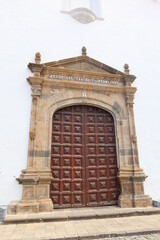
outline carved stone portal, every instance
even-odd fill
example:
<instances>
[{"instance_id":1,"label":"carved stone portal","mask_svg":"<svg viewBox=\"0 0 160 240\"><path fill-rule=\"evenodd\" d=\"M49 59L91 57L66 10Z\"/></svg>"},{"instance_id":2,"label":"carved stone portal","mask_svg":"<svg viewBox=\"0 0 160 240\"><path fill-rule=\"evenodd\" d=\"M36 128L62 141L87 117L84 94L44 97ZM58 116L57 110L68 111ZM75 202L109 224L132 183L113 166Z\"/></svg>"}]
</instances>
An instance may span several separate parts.
<instances>
[{"instance_id":1,"label":"carved stone portal","mask_svg":"<svg viewBox=\"0 0 160 240\"><path fill-rule=\"evenodd\" d=\"M129 74L129 66L125 64L124 69L124 73L117 70L87 56L86 50L84 47L82 51L82 56L66 59L56 62L52 62L41 64L41 57L39 52L35 57L35 63L29 63L28 67L34 75L27 78L32 90L32 103L29 146L28 151L28 162L26 170L23 170L18 180L19 183L23 185L23 192L22 199L18 202L12 202L8 209L8 214L17 214L30 213L49 212L53 211L54 206L50 198L50 184L53 178L50 165L51 151L52 119L53 114L59 109L69 106L76 105L90 105L101 108L111 113L114 119L117 150L118 177L120 186L120 195L118 201L119 207L147 207L151 205L151 198L144 194L143 183L146 177L142 169L140 168L138 155L137 142L134 119L133 101L136 88L131 86L136 77Z\"/></svg>"}]
</instances>

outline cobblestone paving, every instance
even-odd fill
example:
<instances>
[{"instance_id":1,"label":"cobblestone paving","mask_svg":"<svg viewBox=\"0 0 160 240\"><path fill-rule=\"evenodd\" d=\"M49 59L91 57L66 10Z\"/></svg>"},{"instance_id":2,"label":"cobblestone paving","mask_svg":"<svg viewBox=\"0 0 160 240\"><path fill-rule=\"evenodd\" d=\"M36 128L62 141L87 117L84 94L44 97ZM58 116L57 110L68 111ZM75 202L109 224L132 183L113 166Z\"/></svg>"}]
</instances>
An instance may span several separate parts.
<instances>
[{"instance_id":1,"label":"cobblestone paving","mask_svg":"<svg viewBox=\"0 0 160 240\"><path fill-rule=\"evenodd\" d=\"M120 237L104 238L103 239L101 238L95 240L160 240L160 234L152 234L148 235L142 235L128 236L126 237L122 236L124 237Z\"/></svg>"}]
</instances>

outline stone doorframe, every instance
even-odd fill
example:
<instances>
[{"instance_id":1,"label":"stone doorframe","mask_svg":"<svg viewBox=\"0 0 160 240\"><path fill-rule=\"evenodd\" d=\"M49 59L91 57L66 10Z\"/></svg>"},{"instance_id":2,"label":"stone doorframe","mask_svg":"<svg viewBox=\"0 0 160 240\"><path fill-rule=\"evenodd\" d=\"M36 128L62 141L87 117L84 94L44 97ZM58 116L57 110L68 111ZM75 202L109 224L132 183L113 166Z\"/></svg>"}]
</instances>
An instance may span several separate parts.
<instances>
[{"instance_id":1,"label":"stone doorframe","mask_svg":"<svg viewBox=\"0 0 160 240\"><path fill-rule=\"evenodd\" d=\"M125 72L123 73L86 56L86 51L83 47L82 56L74 58L61 60L62 61L40 64L41 58L40 53L36 53L35 62L28 65L34 76L29 77L28 81L31 86L32 92L32 102L31 119L29 137L28 163L26 170L22 170L21 176L17 179L19 183L23 185L23 192L22 199L18 202L11 202L7 212L11 214L49 212L53 211L54 206L50 198L50 185L52 178L50 166L51 152L52 116L58 109L74 105L90 105L98 107L110 112L114 118L116 131L117 151L118 167L119 165L118 178L120 183L121 191L118 202L119 207L147 207L151 205L151 198L144 194L144 190L143 183L146 177L142 169L140 168L138 155L136 131L135 130L133 102L136 88L131 86L136 77L129 74L129 68L127 64L125 66Z\"/></svg>"}]
</instances>

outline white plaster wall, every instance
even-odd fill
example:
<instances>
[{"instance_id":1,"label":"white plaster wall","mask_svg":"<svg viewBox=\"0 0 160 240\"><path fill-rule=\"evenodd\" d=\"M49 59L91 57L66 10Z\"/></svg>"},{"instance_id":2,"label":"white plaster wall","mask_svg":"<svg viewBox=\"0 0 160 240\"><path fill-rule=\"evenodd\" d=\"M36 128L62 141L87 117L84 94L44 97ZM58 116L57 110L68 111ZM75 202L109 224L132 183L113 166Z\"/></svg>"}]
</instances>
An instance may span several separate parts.
<instances>
[{"instance_id":1,"label":"white plaster wall","mask_svg":"<svg viewBox=\"0 0 160 240\"><path fill-rule=\"evenodd\" d=\"M160 95L159 91L160 87L160 4L153 0L102 0L102 6L104 21L98 21L84 25L77 22L68 15L60 13L61 7L61 0L11 0L0 0L0 68L1 72L0 79L0 205L7 204L12 200L16 200L21 199L22 189L15 179L19 176L22 169L26 168L31 104L30 87L25 79L31 74L27 68L27 64L34 61L34 55L37 51L41 52L43 62L61 59L74 56L81 54L81 48L84 44L87 48L88 55L122 71L124 63L129 63L132 73L138 77L135 84L138 88L136 96L135 113L141 166L145 171L148 176L145 185L145 191L154 198L160 198L159 184L160 180L160 155L159 151L160 147L160 139L159 135L160 129Z\"/></svg>"}]
</instances>

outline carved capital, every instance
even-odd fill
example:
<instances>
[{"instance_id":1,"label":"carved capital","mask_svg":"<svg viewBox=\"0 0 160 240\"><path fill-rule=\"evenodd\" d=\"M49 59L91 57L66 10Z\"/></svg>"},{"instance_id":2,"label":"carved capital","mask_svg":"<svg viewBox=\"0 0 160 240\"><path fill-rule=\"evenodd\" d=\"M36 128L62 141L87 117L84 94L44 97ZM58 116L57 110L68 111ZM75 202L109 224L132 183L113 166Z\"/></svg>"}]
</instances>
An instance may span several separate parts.
<instances>
[{"instance_id":1,"label":"carved capital","mask_svg":"<svg viewBox=\"0 0 160 240\"><path fill-rule=\"evenodd\" d=\"M41 96L41 86L39 85L32 85L31 90L32 88L32 97L37 97Z\"/></svg>"},{"instance_id":2,"label":"carved capital","mask_svg":"<svg viewBox=\"0 0 160 240\"><path fill-rule=\"evenodd\" d=\"M130 105L130 107L133 107L134 101L134 94L126 94L126 103Z\"/></svg>"}]
</instances>

